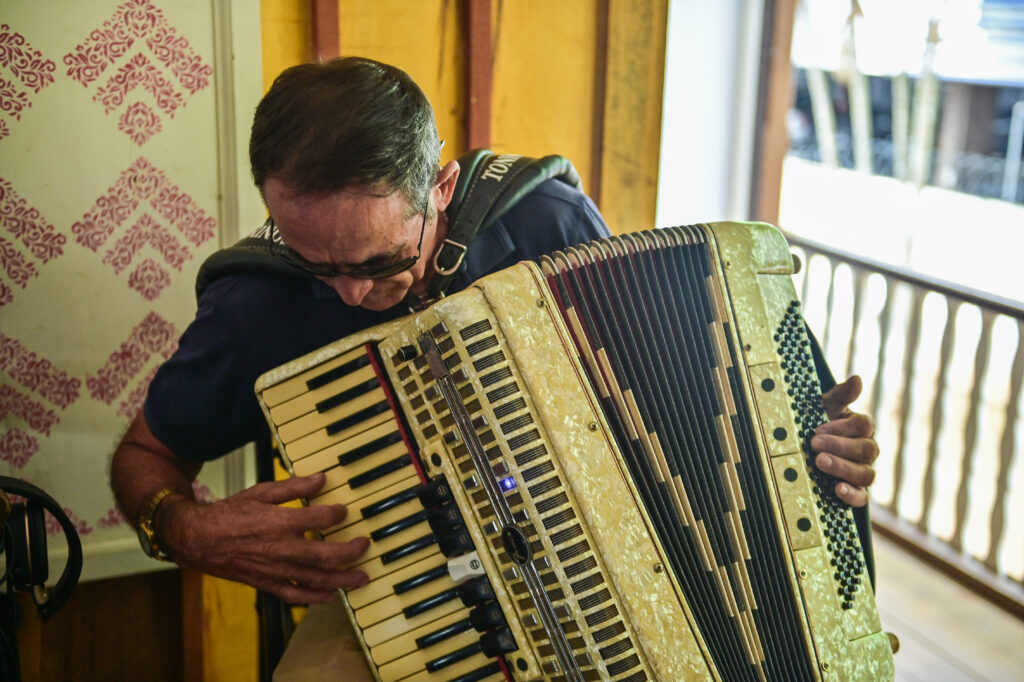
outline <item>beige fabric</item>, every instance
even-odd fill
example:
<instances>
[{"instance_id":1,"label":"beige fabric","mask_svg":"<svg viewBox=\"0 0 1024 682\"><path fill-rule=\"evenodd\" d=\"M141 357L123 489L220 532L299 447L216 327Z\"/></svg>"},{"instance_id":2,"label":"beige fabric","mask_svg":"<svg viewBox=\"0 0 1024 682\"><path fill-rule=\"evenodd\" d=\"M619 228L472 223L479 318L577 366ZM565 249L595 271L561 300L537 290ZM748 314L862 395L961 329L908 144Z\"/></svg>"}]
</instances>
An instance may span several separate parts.
<instances>
[{"instance_id":1,"label":"beige fabric","mask_svg":"<svg viewBox=\"0 0 1024 682\"><path fill-rule=\"evenodd\" d=\"M349 682L373 682L374 678L366 662L361 648L343 607L339 600L330 603L311 605L297 626L273 675L273 682L296 682L338 680Z\"/></svg>"}]
</instances>

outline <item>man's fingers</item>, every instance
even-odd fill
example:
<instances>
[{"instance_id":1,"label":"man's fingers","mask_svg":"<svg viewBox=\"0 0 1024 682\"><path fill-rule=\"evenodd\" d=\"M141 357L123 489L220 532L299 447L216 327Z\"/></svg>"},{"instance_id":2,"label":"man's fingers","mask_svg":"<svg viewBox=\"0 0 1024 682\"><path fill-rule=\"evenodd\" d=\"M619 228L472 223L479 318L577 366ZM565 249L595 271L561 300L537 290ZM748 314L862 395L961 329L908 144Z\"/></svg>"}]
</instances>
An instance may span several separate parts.
<instances>
[{"instance_id":1,"label":"man's fingers","mask_svg":"<svg viewBox=\"0 0 1024 682\"><path fill-rule=\"evenodd\" d=\"M867 505L869 500L869 496L868 491L864 488L852 486L846 483L840 482L835 486L835 493L841 500L854 507L863 507Z\"/></svg>"},{"instance_id":2,"label":"man's fingers","mask_svg":"<svg viewBox=\"0 0 1024 682\"><path fill-rule=\"evenodd\" d=\"M365 553L369 546L369 539L365 537L359 537L343 542L300 540L302 544L301 548L289 548L291 560L310 566L326 569L335 569L353 564L357 559Z\"/></svg>"},{"instance_id":3,"label":"man's fingers","mask_svg":"<svg viewBox=\"0 0 1024 682\"><path fill-rule=\"evenodd\" d=\"M880 451L877 444L872 438L853 438L830 435L815 435L810 442L812 448L820 453L825 453L837 456L839 458L866 465L872 464L877 458Z\"/></svg>"},{"instance_id":4,"label":"man's fingers","mask_svg":"<svg viewBox=\"0 0 1024 682\"><path fill-rule=\"evenodd\" d=\"M339 503L330 505L312 505L300 508L292 507L282 507L282 517L288 525L290 529L298 532L313 531L324 531L341 523L347 516L347 508Z\"/></svg>"},{"instance_id":5,"label":"man's fingers","mask_svg":"<svg viewBox=\"0 0 1024 682\"><path fill-rule=\"evenodd\" d=\"M815 463L820 470L833 476L855 487L862 488L867 488L873 483L875 476L875 471L869 464L863 464L822 452L817 455Z\"/></svg>"},{"instance_id":6,"label":"man's fingers","mask_svg":"<svg viewBox=\"0 0 1024 682\"><path fill-rule=\"evenodd\" d=\"M819 469L840 479L834 488L835 495L851 506L860 507L867 505L869 498L868 487L874 480L875 472L869 465L857 463L825 453L819 453L815 459L815 463Z\"/></svg>"},{"instance_id":7,"label":"man's fingers","mask_svg":"<svg viewBox=\"0 0 1024 682\"><path fill-rule=\"evenodd\" d=\"M342 570L335 568L330 570L312 567L292 562L278 562L273 565L266 563L261 566L259 572L270 579L286 581L302 588L327 592L339 589L349 590L365 585L368 581L368 576L362 570Z\"/></svg>"},{"instance_id":8,"label":"man's fingers","mask_svg":"<svg viewBox=\"0 0 1024 682\"><path fill-rule=\"evenodd\" d=\"M353 564L365 553L369 546L369 538L359 537L344 542L327 542L294 535L289 536L260 539L252 543L238 546L239 557L247 557L253 561L267 564L267 573L277 573L281 569L277 568L288 564L301 565L319 570L335 571Z\"/></svg>"},{"instance_id":9,"label":"man's fingers","mask_svg":"<svg viewBox=\"0 0 1024 682\"><path fill-rule=\"evenodd\" d=\"M845 381L835 386L823 395L822 402L830 419L837 419L845 415L848 406L860 396L863 386L861 378L857 375L853 375Z\"/></svg>"},{"instance_id":10,"label":"man's fingers","mask_svg":"<svg viewBox=\"0 0 1024 682\"><path fill-rule=\"evenodd\" d=\"M829 435L847 438L871 438L874 434L874 424L868 416L858 413L849 413L846 417L823 423L815 429L815 436Z\"/></svg>"},{"instance_id":11,"label":"man's fingers","mask_svg":"<svg viewBox=\"0 0 1024 682\"><path fill-rule=\"evenodd\" d=\"M306 588L285 580L255 577L245 581L260 590L277 596L285 602L291 604L301 604L328 603L334 600L336 596L336 590L321 590Z\"/></svg>"},{"instance_id":12,"label":"man's fingers","mask_svg":"<svg viewBox=\"0 0 1024 682\"><path fill-rule=\"evenodd\" d=\"M316 473L309 476L298 476L283 480L259 483L252 487L241 492L237 496L260 501L269 504L278 505L301 498L307 498L316 494L323 487L325 480L324 473Z\"/></svg>"}]
</instances>

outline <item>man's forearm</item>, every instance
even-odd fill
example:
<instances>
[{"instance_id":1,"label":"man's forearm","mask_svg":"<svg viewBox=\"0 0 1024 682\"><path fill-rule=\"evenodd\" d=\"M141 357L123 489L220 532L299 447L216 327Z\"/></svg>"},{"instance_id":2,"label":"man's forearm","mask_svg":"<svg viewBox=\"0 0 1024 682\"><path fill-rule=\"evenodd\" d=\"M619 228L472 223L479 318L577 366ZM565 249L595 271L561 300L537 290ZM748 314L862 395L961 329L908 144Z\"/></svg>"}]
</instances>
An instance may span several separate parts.
<instances>
[{"instance_id":1,"label":"man's forearm","mask_svg":"<svg viewBox=\"0 0 1024 682\"><path fill-rule=\"evenodd\" d=\"M191 499L193 495L191 485L200 467L180 459L172 453L154 436L140 413L132 423L116 450L111 462L111 485L119 508L133 525L137 523L145 507L159 491L173 489Z\"/></svg>"}]
</instances>

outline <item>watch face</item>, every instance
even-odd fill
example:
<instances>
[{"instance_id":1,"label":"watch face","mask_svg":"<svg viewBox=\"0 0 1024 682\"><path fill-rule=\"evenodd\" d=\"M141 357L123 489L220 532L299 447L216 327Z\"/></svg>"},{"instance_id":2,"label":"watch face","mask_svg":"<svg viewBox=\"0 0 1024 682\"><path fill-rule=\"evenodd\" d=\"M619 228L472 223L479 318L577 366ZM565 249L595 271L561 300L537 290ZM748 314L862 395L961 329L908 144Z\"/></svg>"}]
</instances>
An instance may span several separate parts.
<instances>
[{"instance_id":1,"label":"watch face","mask_svg":"<svg viewBox=\"0 0 1024 682\"><path fill-rule=\"evenodd\" d=\"M137 529L137 533L141 547L145 554L152 557L154 555L152 543L149 534L141 527Z\"/></svg>"}]
</instances>

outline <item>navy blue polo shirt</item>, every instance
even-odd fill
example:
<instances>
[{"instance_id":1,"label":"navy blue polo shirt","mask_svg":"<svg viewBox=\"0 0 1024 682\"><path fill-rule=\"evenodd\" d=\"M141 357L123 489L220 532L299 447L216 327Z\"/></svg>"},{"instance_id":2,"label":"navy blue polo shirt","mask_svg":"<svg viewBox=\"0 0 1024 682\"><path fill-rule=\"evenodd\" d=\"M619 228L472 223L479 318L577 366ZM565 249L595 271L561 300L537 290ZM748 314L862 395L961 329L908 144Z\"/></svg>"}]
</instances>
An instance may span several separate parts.
<instances>
[{"instance_id":1,"label":"navy blue polo shirt","mask_svg":"<svg viewBox=\"0 0 1024 682\"><path fill-rule=\"evenodd\" d=\"M408 309L400 305L386 311L373 311L347 306L333 290L318 280L261 274L235 274L217 279L203 292L195 319L182 335L177 351L161 366L149 388L144 409L146 421L155 436L179 457L197 462L214 459L259 437L267 428L254 393L255 380L265 372L362 329L409 314ZM565 247L609 236L608 228L591 199L558 180L549 180L536 188L479 236L469 249L462 268L449 286L449 294L462 289L482 276Z\"/></svg>"}]
</instances>

